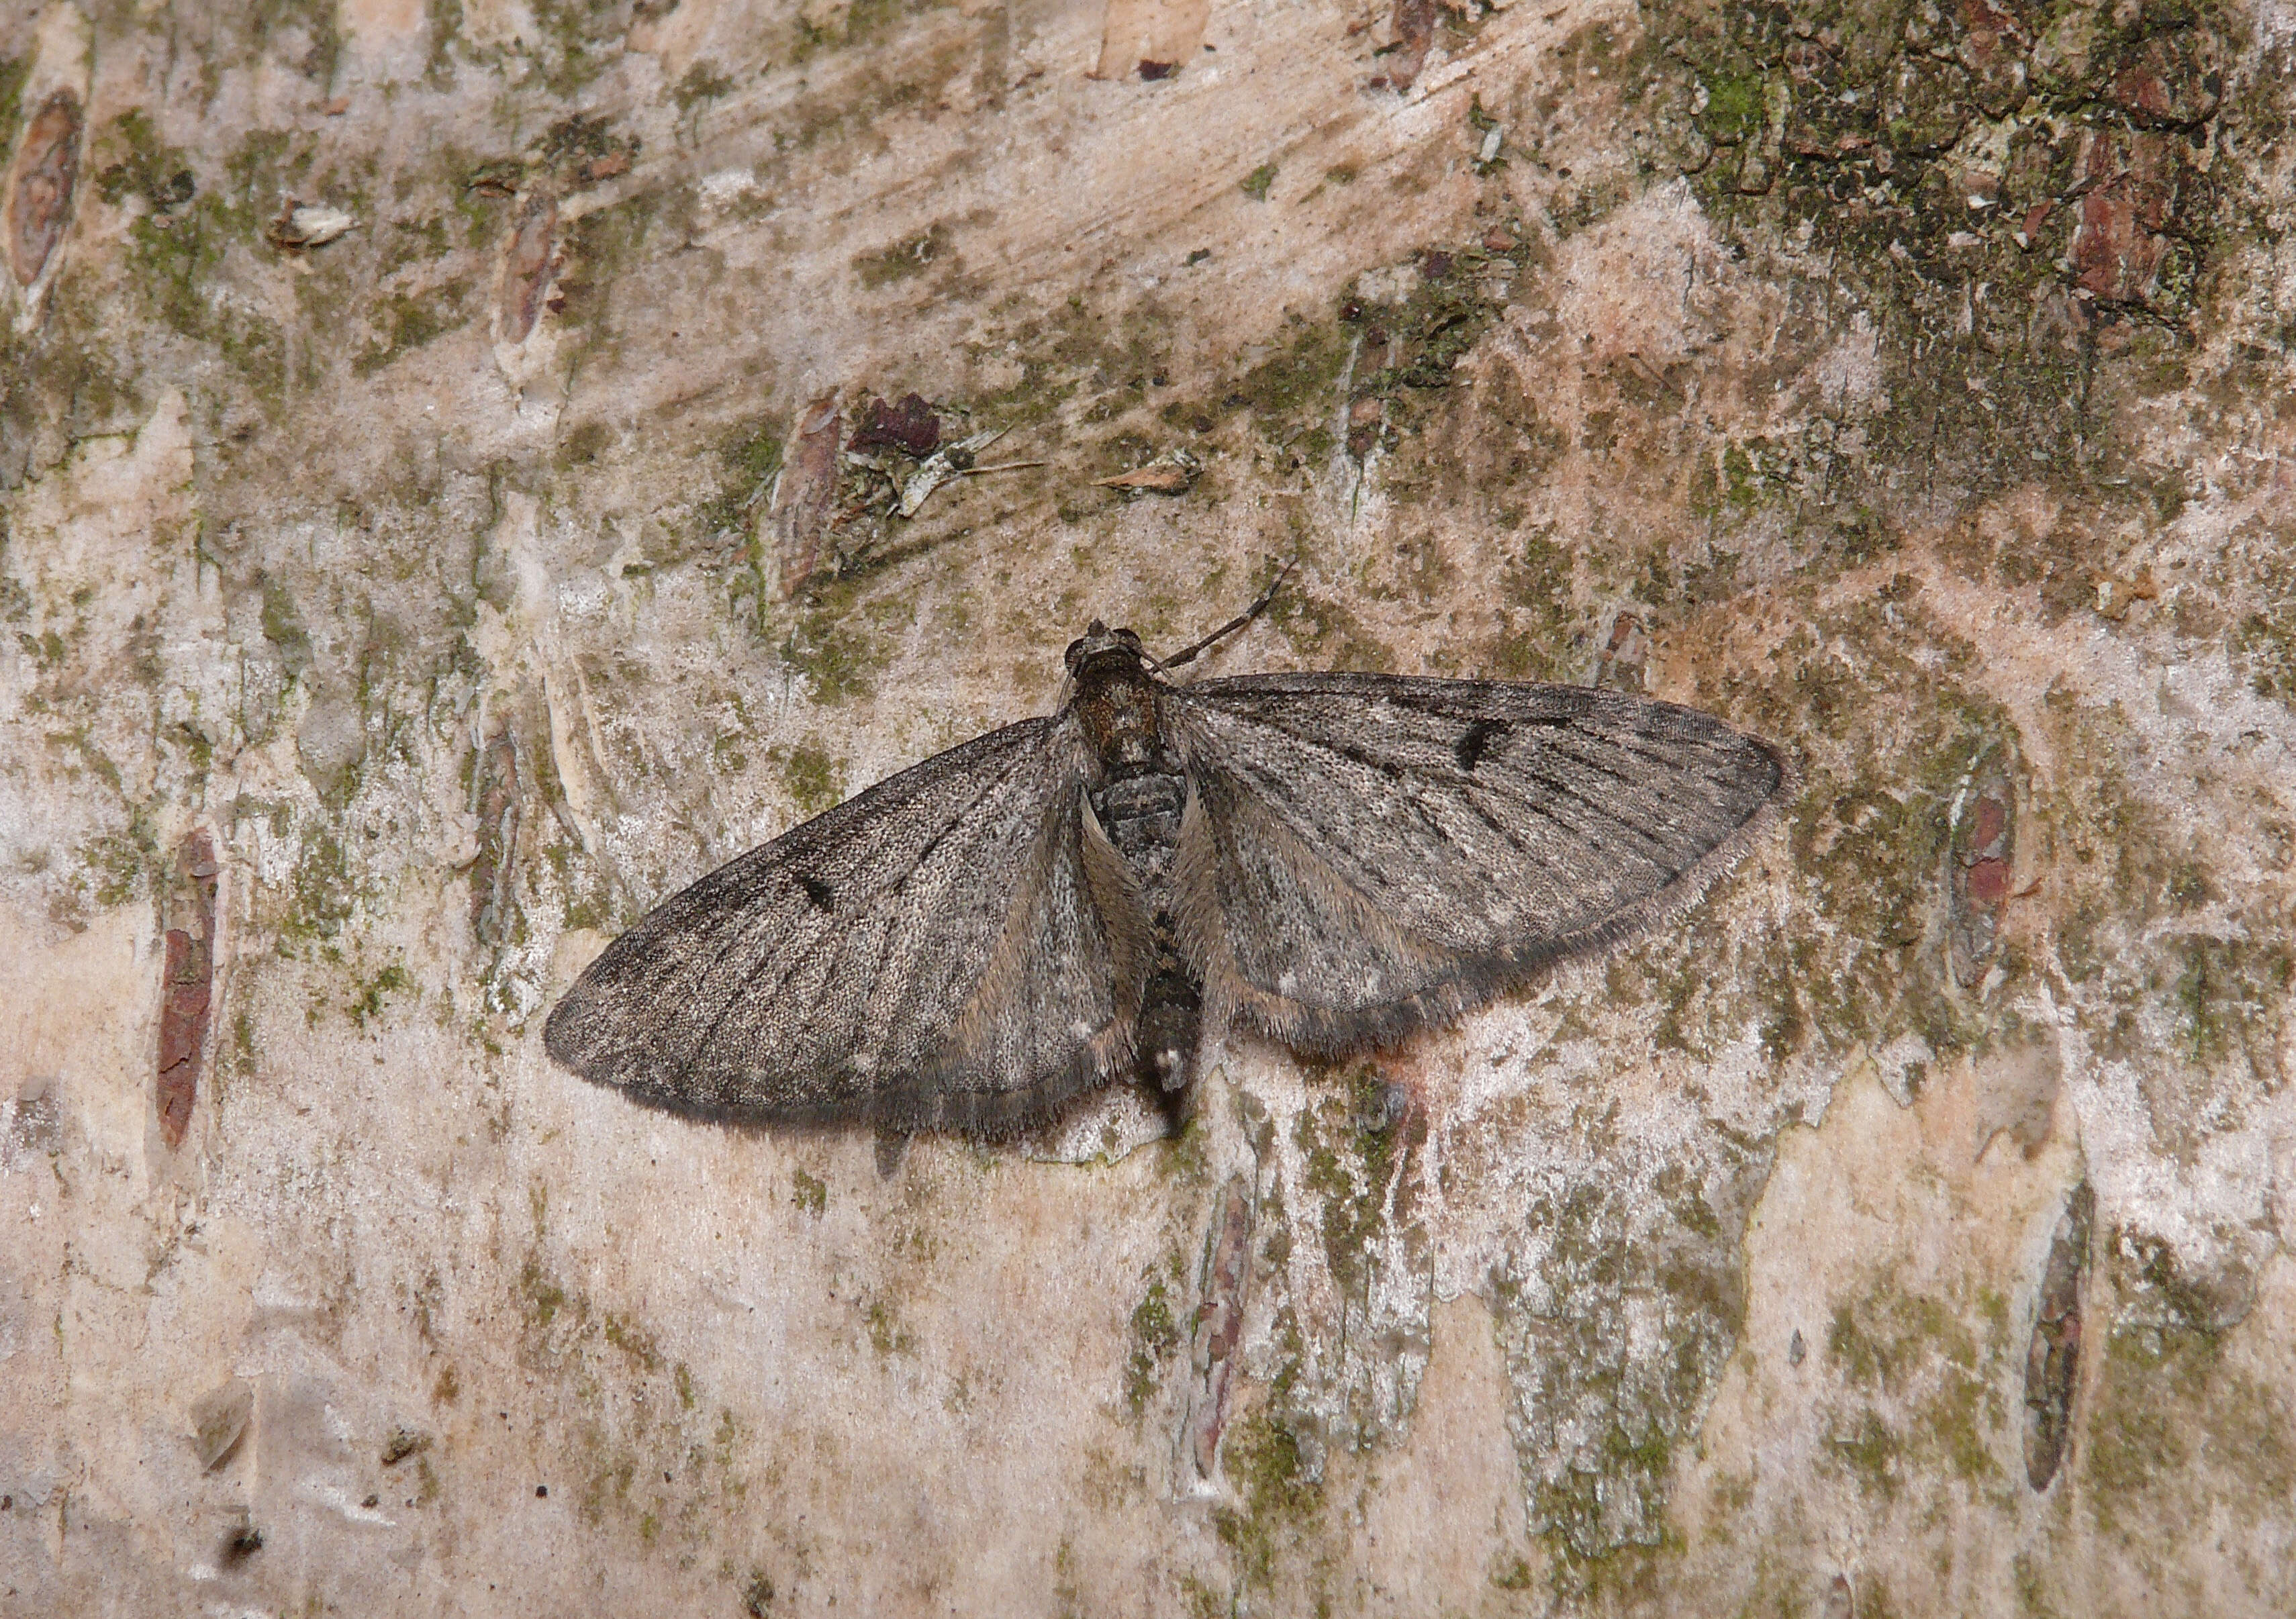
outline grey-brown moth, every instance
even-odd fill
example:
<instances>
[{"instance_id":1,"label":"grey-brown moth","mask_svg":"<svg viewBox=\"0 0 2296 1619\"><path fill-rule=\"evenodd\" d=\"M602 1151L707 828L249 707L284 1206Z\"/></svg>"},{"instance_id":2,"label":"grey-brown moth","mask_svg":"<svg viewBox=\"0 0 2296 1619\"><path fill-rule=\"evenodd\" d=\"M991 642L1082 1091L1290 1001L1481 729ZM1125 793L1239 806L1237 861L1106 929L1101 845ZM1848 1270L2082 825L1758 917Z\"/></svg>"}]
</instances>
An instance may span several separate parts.
<instances>
[{"instance_id":1,"label":"grey-brown moth","mask_svg":"<svg viewBox=\"0 0 2296 1619\"><path fill-rule=\"evenodd\" d=\"M549 1015L546 1050L573 1072L677 1111L761 1122L857 1122L997 1135L1029 1128L1110 1083L1138 1082L1177 1094L1194 1079L1201 1045L1238 1019L1295 1050L1328 1056L1385 1043L1529 983L1558 961L1605 949L1688 904L1739 855L1792 786L1794 771L1777 748L1693 709L1582 686L1345 674L1259 675L1179 683L1163 676L1251 615L1160 664L1132 632L1095 623L1066 650L1068 680L1057 712L1001 728L909 768L674 894L606 948Z\"/></svg>"}]
</instances>

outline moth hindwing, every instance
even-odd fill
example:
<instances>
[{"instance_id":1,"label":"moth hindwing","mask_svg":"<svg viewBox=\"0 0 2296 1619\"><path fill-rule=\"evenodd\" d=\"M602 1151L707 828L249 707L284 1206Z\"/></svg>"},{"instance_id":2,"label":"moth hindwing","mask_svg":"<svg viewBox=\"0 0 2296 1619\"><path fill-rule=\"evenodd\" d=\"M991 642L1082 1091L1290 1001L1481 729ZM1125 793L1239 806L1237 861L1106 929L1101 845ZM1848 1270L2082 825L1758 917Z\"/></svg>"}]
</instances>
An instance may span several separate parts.
<instances>
[{"instance_id":1,"label":"moth hindwing","mask_svg":"<svg viewBox=\"0 0 2296 1619\"><path fill-rule=\"evenodd\" d=\"M1742 849L1794 784L1779 750L1700 712L1591 688L1349 675L1273 675L1177 683L1161 677L1131 634L1095 626L1069 651L1070 683L1058 713L998 730L902 773L675 894L605 949L549 1016L546 1048L575 1072L679 1111L767 1121L857 1121L1002 1135L1045 1120L1081 1093L1124 1079L1177 1093L1192 1083L1204 1033L1236 1017L1294 1048L1330 1054L1390 1041L1529 982L1557 961L1609 947L1693 900Z\"/></svg>"}]
</instances>

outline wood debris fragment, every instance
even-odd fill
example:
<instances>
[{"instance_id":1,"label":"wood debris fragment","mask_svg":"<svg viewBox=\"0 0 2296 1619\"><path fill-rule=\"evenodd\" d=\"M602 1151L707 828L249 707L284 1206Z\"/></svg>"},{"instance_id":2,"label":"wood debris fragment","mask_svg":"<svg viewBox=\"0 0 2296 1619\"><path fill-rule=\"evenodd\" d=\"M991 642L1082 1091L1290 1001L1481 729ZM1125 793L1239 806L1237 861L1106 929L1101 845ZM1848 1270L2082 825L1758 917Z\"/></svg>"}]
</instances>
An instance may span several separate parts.
<instances>
[{"instance_id":1,"label":"wood debris fragment","mask_svg":"<svg viewBox=\"0 0 2296 1619\"><path fill-rule=\"evenodd\" d=\"M945 483L980 471L1009 470L1004 467L977 470L972 462L979 452L1003 437L1008 429L1000 428L980 432L932 453L901 483L898 512L903 518L914 518L928 498Z\"/></svg>"},{"instance_id":2,"label":"wood debris fragment","mask_svg":"<svg viewBox=\"0 0 2296 1619\"><path fill-rule=\"evenodd\" d=\"M210 834L201 829L186 838L178 854L176 883L170 902L175 924L165 932L165 965L156 1067L155 1095L161 1137L170 1151L182 1146L193 1111L213 1010L216 910L219 871Z\"/></svg>"},{"instance_id":3,"label":"wood debris fragment","mask_svg":"<svg viewBox=\"0 0 2296 1619\"><path fill-rule=\"evenodd\" d=\"M356 217L344 209L323 204L299 205L291 203L271 225L268 233L271 242L285 250L302 250L316 248L340 238L357 225Z\"/></svg>"},{"instance_id":4,"label":"wood debris fragment","mask_svg":"<svg viewBox=\"0 0 2296 1619\"><path fill-rule=\"evenodd\" d=\"M822 566L827 535L836 511L843 421L833 393L815 399L800 417L781 468L774 480L763 528L778 568L780 593L787 600Z\"/></svg>"},{"instance_id":5,"label":"wood debris fragment","mask_svg":"<svg viewBox=\"0 0 2296 1619\"><path fill-rule=\"evenodd\" d=\"M1193 487L1202 470L1201 460L1185 449L1168 451L1143 466L1125 473L1095 480L1095 487L1114 488L1133 495L1149 493L1170 495L1183 495Z\"/></svg>"}]
</instances>

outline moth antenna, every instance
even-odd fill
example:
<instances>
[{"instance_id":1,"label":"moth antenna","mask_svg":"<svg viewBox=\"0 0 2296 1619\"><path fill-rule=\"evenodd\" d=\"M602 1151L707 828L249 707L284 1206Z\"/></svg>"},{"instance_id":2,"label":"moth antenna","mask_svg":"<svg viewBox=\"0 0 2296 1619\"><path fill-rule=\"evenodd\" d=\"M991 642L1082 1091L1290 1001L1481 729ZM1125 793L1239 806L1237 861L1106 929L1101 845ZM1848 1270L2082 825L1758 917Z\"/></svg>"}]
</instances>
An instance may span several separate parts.
<instances>
[{"instance_id":1,"label":"moth antenna","mask_svg":"<svg viewBox=\"0 0 2296 1619\"><path fill-rule=\"evenodd\" d=\"M1160 663L1160 669L1168 671L1186 664L1226 638L1246 628L1268 609L1280 589L1299 565L1296 557L1285 564L1264 591L1242 613L1192 645Z\"/></svg>"}]
</instances>

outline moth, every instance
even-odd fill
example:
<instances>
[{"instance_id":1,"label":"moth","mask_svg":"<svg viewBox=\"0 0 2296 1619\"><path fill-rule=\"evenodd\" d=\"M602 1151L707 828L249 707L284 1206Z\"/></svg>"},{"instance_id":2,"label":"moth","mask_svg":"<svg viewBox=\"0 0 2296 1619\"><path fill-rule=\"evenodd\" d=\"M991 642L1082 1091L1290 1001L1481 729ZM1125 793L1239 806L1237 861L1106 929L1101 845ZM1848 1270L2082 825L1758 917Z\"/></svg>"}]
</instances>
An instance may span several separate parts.
<instances>
[{"instance_id":1,"label":"moth","mask_svg":"<svg viewBox=\"0 0 2296 1619\"><path fill-rule=\"evenodd\" d=\"M857 1123L1001 1137L1046 1122L1084 1094L1119 1082L1182 1099L1207 1046L1239 1021L1300 1052L1331 1056L1386 1044L1530 983L1560 961L1607 949L1686 905L1739 856L1791 790L1796 773L1778 748L1692 709L1591 687L1333 673L1257 675L1178 683L1169 674L1265 609L1266 594L1245 615L1168 659L1152 658L1135 633L1095 623L1065 650L1067 678L1056 712L1003 727L906 770L676 892L610 944L556 1005L545 1026L547 1052L571 1071L673 1111L756 1123Z\"/></svg>"}]
</instances>

